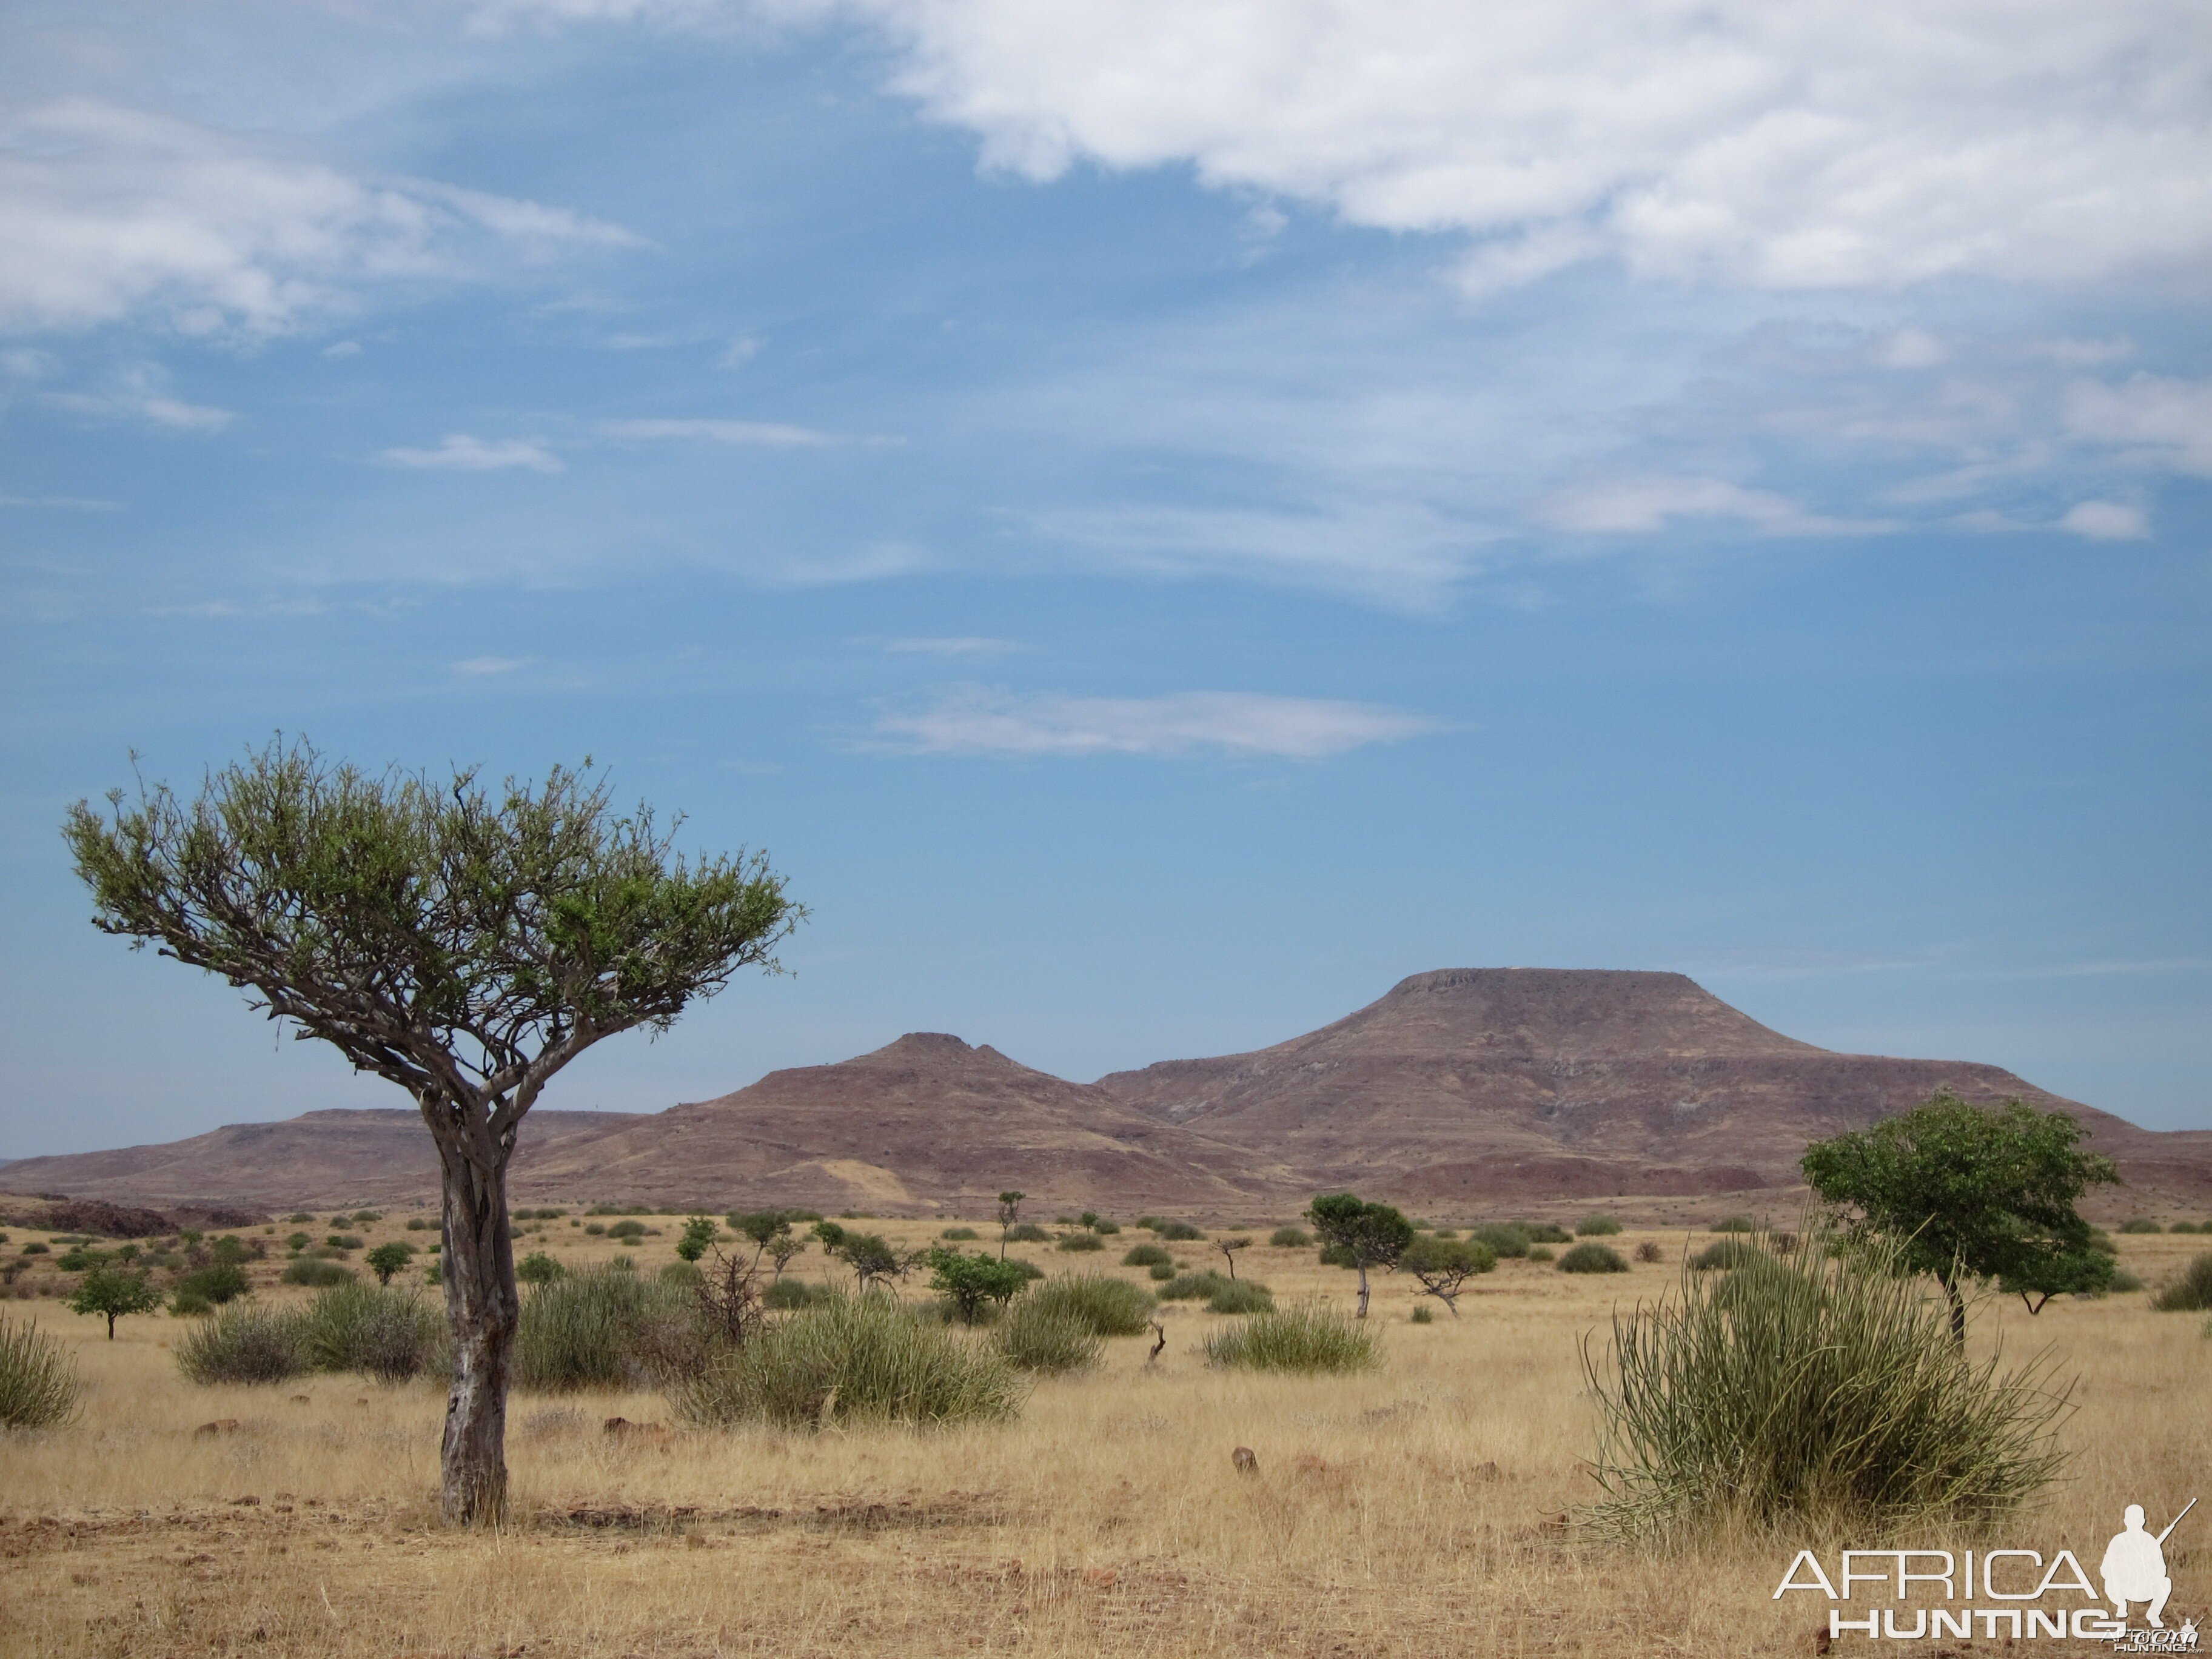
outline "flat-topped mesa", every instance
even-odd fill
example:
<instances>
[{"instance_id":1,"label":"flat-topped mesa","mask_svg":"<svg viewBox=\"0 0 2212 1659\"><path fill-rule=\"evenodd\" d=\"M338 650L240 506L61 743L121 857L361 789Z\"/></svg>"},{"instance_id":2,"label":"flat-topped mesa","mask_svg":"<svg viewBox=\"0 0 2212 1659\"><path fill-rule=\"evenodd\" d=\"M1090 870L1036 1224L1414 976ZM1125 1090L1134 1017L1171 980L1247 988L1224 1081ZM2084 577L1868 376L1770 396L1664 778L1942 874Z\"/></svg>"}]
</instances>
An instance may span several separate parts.
<instances>
[{"instance_id":1,"label":"flat-topped mesa","mask_svg":"<svg viewBox=\"0 0 2212 1659\"><path fill-rule=\"evenodd\" d=\"M1682 974L1657 971L1500 968L1444 969L1407 976L1376 1001L1328 1027L1277 1047L1280 1050L1322 1048L1349 1055L1384 1049L1402 1057L1537 1054L1565 1059L1615 1059L1638 1055L1809 1054L1823 1051L1773 1031L1718 999Z\"/></svg>"}]
</instances>

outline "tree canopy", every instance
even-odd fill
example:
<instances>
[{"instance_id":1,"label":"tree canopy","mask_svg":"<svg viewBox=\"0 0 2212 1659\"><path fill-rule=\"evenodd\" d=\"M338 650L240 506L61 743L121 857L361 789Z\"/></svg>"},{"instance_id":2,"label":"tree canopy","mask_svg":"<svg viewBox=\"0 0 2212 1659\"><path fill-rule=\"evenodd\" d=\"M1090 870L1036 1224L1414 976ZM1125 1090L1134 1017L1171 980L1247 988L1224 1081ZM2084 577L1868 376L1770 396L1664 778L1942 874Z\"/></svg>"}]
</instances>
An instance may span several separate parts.
<instances>
[{"instance_id":1,"label":"tree canopy","mask_svg":"<svg viewBox=\"0 0 2212 1659\"><path fill-rule=\"evenodd\" d=\"M2074 1206L2088 1187L2118 1181L2110 1160L2078 1149L2082 1127L2064 1112L2039 1112L2015 1097L1992 1110L1972 1104L1948 1088L1939 1089L1916 1109L1811 1146L1801 1167L1814 1192L1842 1214L1852 1235L1878 1234L1895 1242L1903 1266L1937 1279L1950 1302L1953 1334L1963 1341L1966 1319L1961 1280L1996 1280L2012 1289L2047 1295L2110 1280L2091 1261L2094 1233Z\"/></svg>"},{"instance_id":2,"label":"tree canopy","mask_svg":"<svg viewBox=\"0 0 2212 1659\"><path fill-rule=\"evenodd\" d=\"M471 768L443 777L392 769L372 774L282 738L210 775L190 800L161 783L110 793L105 812L82 800L70 810L63 833L94 900L94 925L247 989L253 1006L410 1091L437 1144L444 1186L442 1273L456 1354L444 1449L444 1512L453 1521L494 1522L504 1508L503 1424L510 1357L519 1316L504 1181L520 1121L553 1076L594 1042L635 1027L665 1030L690 1003L717 993L741 967L775 968L773 949L804 916L761 854L686 857L648 807L623 815L590 765L489 787Z\"/></svg>"},{"instance_id":3,"label":"tree canopy","mask_svg":"<svg viewBox=\"0 0 2212 1659\"><path fill-rule=\"evenodd\" d=\"M149 1275L143 1271L133 1273L100 1264L85 1273L67 1303L74 1312L106 1316L108 1339L112 1341L117 1317L150 1311L162 1304L163 1294L151 1285Z\"/></svg>"},{"instance_id":4,"label":"tree canopy","mask_svg":"<svg viewBox=\"0 0 2212 1659\"><path fill-rule=\"evenodd\" d=\"M1346 1193L1316 1197L1306 1212L1317 1234L1328 1243L1350 1255L1358 1276L1357 1317L1364 1319L1367 1314L1370 1293L1368 1270L1370 1266L1394 1267L1415 1237L1412 1224L1395 1207Z\"/></svg>"}]
</instances>

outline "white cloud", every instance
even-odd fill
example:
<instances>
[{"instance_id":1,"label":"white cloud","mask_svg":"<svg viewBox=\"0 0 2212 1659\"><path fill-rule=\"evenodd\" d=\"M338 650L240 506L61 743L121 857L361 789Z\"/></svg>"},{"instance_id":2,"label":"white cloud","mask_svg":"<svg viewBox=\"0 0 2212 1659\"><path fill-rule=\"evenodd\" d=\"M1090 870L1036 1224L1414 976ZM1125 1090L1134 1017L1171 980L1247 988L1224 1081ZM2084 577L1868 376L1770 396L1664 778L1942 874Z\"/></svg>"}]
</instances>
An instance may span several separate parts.
<instances>
[{"instance_id":1,"label":"white cloud","mask_svg":"<svg viewBox=\"0 0 2212 1659\"><path fill-rule=\"evenodd\" d=\"M577 246L635 245L629 234L562 210L422 179L356 178L311 156L262 146L179 120L77 98L15 114L0 124L0 329L79 329L132 318L151 319L192 333L277 334L343 305L362 284L491 274L483 248L495 245L503 260Z\"/></svg>"},{"instance_id":2,"label":"white cloud","mask_svg":"<svg viewBox=\"0 0 2212 1659\"><path fill-rule=\"evenodd\" d=\"M1126 755L1183 757L1200 753L1316 761L1372 744L1394 742L1439 729L1437 722L1424 717L1370 704L1235 692L1193 692L1149 698L1073 697L1049 694L1026 696L963 686L922 711L885 715L875 725L877 737L910 752L1014 757Z\"/></svg>"},{"instance_id":3,"label":"white cloud","mask_svg":"<svg viewBox=\"0 0 2212 1659\"><path fill-rule=\"evenodd\" d=\"M732 341L720 356L720 362L722 368L733 369L743 367L758 356L763 348L763 342L756 337L746 335Z\"/></svg>"},{"instance_id":4,"label":"white cloud","mask_svg":"<svg viewBox=\"0 0 2212 1659\"><path fill-rule=\"evenodd\" d=\"M482 678L506 674L527 666L534 659L483 656L455 661L452 665L453 673L465 678Z\"/></svg>"},{"instance_id":5,"label":"white cloud","mask_svg":"<svg viewBox=\"0 0 2212 1659\"><path fill-rule=\"evenodd\" d=\"M1190 163L1206 183L1321 202L1351 222L1395 230L1460 230L1486 240L1468 267L1475 287L1511 283L1601 252L1650 275L1704 276L1770 288L1889 287L1955 273L2061 283L2153 267L2198 281L2212 259L2212 115L2201 15L2166 0L1732 0L1626 8L1603 0L787 0L756 11L839 13L871 18L902 54L895 83L939 118L979 133L989 166L1044 180L1085 160L1120 169Z\"/></svg>"},{"instance_id":6,"label":"white cloud","mask_svg":"<svg viewBox=\"0 0 2212 1659\"><path fill-rule=\"evenodd\" d=\"M329 359L342 359L354 357L362 354L363 348L358 340L348 339L334 343L322 349L319 355Z\"/></svg>"},{"instance_id":7,"label":"white cloud","mask_svg":"<svg viewBox=\"0 0 2212 1659\"><path fill-rule=\"evenodd\" d=\"M2057 527L2089 539L2099 540L2142 539L2150 534L2146 514L2138 507L2110 501L2092 500L2076 503L2057 520Z\"/></svg>"},{"instance_id":8,"label":"white cloud","mask_svg":"<svg viewBox=\"0 0 2212 1659\"><path fill-rule=\"evenodd\" d=\"M235 418L232 411L212 406L191 404L168 395L167 376L157 365L142 363L125 367L112 375L108 389L99 392L51 392L40 394L40 402L70 412L98 418L143 420L173 430L206 432L220 431Z\"/></svg>"},{"instance_id":9,"label":"white cloud","mask_svg":"<svg viewBox=\"0 0 2212 1659\"><path fill-rule=\"evenodd\" d=\"M1895 527L1884 522L1843 520L1811 514L1784 496L1713 478L1662 477L1608 481L1565 490L1538 504L1534 516L1553 527L1583 535L1638 535L1656 533L1681 520L1728 521L1766 536L1790 536L1877 533Z\"/></svg>"},{"instance_id":10,"label":"white cloud","mask_svg":"<svg viewBox=\"0 0 2212 1659\"><path fill-rule=\"evenodd\" d=\"M886 642L883 649L890 653L913 653L952 657L989 657L1012 653L1023 648L1015 643L1001 639L977 636L922 637L896 639Z\"/></svg>"},{"instance_id":11,"label":"white cloud","mask_svg":"<svg viewBox=\"0 0 2212 1659\"><path fill-rule=\"evenodd\" d=\"M2081 382L2072 388L2066 410L2067 425L2075 435L2119 448L2143 464L2203 477L2212 477L2212 379L2193 381L2141 372L2118 384Z\"/></svg>"},{"instance_id":12,"label":"white cloud","mask_svg":"<svg viewBox=\"0 0 2212 1659\"><path fill-rule=\"evenodd\" d=\"M854 443L874 444L896 443L898 440L872 437L851 437L791 424L726 419L633 419L602 422L598 429L604 435L616 439L641 441L706 441L736 446L755 446L775 447L824 447Z\"/></svg>"},{"instance_id":13,"label":"white cloud","mask_svg":"<svg viewBox=\"0 0 2212 1659\"><path fill-rule=\"evenodd\" d=\"M563 471L563 463L540 443L527 440L485 440L464 433L448 434L436 448L395 447L383 451L382 459L398 466L421 469L483 471L520 468L549 474Z\"/></svg>"}]
</instances>

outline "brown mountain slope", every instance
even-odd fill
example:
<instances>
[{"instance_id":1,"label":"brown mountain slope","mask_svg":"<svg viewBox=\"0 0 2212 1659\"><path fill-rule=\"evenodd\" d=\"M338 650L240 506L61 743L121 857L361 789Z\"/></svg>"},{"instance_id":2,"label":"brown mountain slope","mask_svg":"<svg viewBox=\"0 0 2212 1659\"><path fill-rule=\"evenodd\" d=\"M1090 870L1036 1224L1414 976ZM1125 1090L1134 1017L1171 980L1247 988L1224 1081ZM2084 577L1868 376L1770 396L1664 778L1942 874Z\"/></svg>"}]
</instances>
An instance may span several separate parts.
<instances>
[{"instance_id":1,"label":"brown mountain slope","mask_svg":"<svg viewBox=\"0 0 2212 1659\"><path fill-rule=\"evenodd\" d=\"M0 1163L0 1189L173 1206L180 1203L229 1202L262 1208L392 1202L435 1194L438 1184L437 1153L418 1112L412 1109L323 1109L280 1121L228 1126L182 1141ZM628 1121L628 1115L610 1112L537 1110L526 1115L519 1138L515 1167L519 1172L561 1140Z\"/></svg>"},{"instance_id":2,"label":"brown mountain slope","mask_svg":"<svg viewBox=\"0 0 2212 1659\"><path fill-rule=\"evenodd\" d=\"M1833 1054L1771 1032L1679 974L1503 969L1447 970L1410 976L1376 1002L1327 1027L1255 1053L1160 1064L1101 1079L1097 1086L1161 1117L1288 1164L1315 1184L1361 1185L1421 1200L1710 1193L1791 1186L1806 1144L1908 1107L1943 1083L1984 1101L2014 1096L2077 1116L2097 1148L2118 1160L2136 1195L2199 1204L2212 1199L2212 1133L2160 1134L2043 1091L1993 1066Z\"/></svg>"},{"instance_id":3,"label":"brown mountain slope","mask_svg":"<svg viewBox=\"0 0 2212 1659\"><path fill-rule=\"evenodd\" d=\"M1036 1208L1057 1206L1241 1212L1295 1185L1287 1170L1125 1104L1103 1091L1023 1066L988 1046L973 1048L951 1035L915 1033L844 1063L779 1071L733 1094L635 1120L556 1149L511 1183L520 1195L615 1197L659 1203L803 1206L904 1212L935 1209L986 1213L1001 1188L1023 1189Z\"/></svg>"}]
</instances>

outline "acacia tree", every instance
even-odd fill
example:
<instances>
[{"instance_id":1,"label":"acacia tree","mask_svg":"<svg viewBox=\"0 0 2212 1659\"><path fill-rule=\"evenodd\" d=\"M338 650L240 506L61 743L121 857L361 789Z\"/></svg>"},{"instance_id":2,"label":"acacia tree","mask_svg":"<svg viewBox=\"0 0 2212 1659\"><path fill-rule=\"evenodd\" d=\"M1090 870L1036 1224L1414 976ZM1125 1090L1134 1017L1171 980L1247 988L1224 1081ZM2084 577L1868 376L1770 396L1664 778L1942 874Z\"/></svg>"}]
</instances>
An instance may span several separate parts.
<instances>
[{"instance_id":1,"label":"acacia tree","mask_svg":"<svg viewBox=\"0 0 2212 1659\"><path fill-rule=\"evenodd\" d=\"M1456 1304L1466 1279L1495 1268L1497 1258L1491 1248L1479 1242L1462 1239L1441 1239L1427 1234L1415 1238L1401 1253L1397 1266L1418 1279L1426 1293L1444 1303L1455 1319L1459 1316Z\"/></svg>"},{"instance_id":2,"label":"acacia tree","mask_svg":"<svg viewBox=\"0 0 2212 1659\"><path fill-rule=\"evenodd\" d=\"M997 1215L1002 1230L1000 1259L1004 1261L1010 1231L1018 1220L1020 1204L1027 1195L1019 1190L1008 1190L999 1193Z\"/></svg>"},{"instance_id":3,"label":"acacia tree","mask_svg":"<svg viewBox=\"0 0 2212 1659\"><path fill-rule=\"evenodd\" d=\"M1357 1318L1367 1317L1370 1291L1367 1272L1370 1266L1394 1267L1415 1237L1411 1223L1392 1206L1363 1200L1348 1193L1316 1198L1306 1214L1324 1242L1340 1248L1351 1255L1358 1276Z\"/></svg>"},{"instance_id":4,"label":"acacia tree","mask_svg":"<svg viewBox=\"0 0 2212 1659\"><path fill-rule=\"evenodd\" d=\"M74 1312L106 1316L108 1340L113 1340L117 1317L151 1311L161 1304L163 1294L151 1285L149 1274L143 1271L135 1273L104 1266L95 1266L85 1273L67 1304Z\"/></svg>"},{"instance_id":5,"label":"acacia tree","mask_svg":"<svg viewBox=\"0 0 2212 1659\"><path fill-rule=\"evenodd\" d=\"M519 1310L506 1193L506 1174L521 1121L554 1075L596 1042L637 1026L659 1031L747 965L776 970L772 950L804 916L760 854L686 859L648 808L620 816L590 765L489 790L471 769L445 779L393 770L374 775L282 738L209 776L190 802L163 785L110 793L106 814L81 801L70 811L64 834L94 902L94 925L248 989L253 1006L410 1091L441 1156L442 1278L455 1354L441 1452L441 1510L450 1522L489 1524L503 1512L505 1408Z\"/></svg>"},{"instance_id":6,"label":"acacia tree","mask_svg":"<svg viewBox=\"0 0 2212 1659\"><path fill-rule=\"evenodd\" d=\"M1216 1248L1223 1253L1229 1267L1230 1277L1233 1279L1237 1279L1235 1253L1249 1247L1253 1241L1249 1237L1221 1237L1215 1241Z\"/></svg>"},{"instance_id":7,"label":"acacia tree","mask_svg":"<svg viewBox=\"0 0 2212 1659\"><path fill-rule=\"evenodd\" d=\"M2087 1187L2119 1179L2109 1159L2076 1149L2082 1127L2064 1112L2040 1113L2015 1097L1993 1111L1975 1106L1947 1087L1936 1090L1918 1109L1809 1146L1801 1168L1819 1196L1843 1213L1852 1233L1894 1239L1903 1267L1936 1278L1949 1303L1952 1336L1963 1345L1966 1324L1961 1280L1993 1279L2030 1291L2064 1290L2094 1279L2098 1269L2088 1261L2094 1231L2073 1207Z\"/></svg>"}]
</instances>

